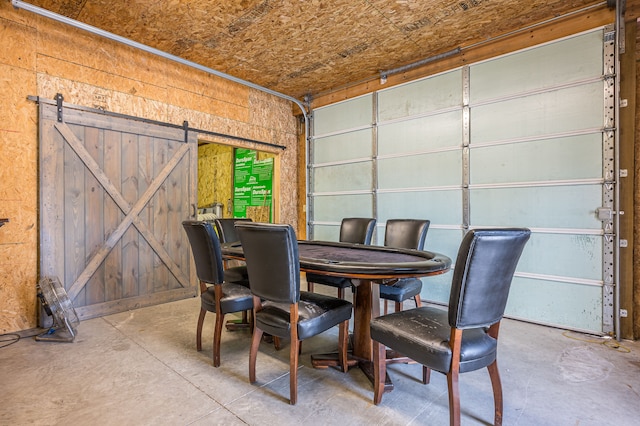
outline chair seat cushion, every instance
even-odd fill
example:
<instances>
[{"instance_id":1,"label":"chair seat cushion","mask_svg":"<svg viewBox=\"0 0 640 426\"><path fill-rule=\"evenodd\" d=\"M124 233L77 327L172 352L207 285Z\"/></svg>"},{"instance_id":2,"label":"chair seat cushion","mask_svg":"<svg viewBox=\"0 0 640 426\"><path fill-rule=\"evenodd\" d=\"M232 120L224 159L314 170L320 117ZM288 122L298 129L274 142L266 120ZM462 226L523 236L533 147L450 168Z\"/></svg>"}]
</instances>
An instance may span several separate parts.
<instances>
[{"instance_id":1,"label":"chair seat cushion","mask_svg":"<svg viewBox=\"0 0 640 426\"><path fill-rule=\"evenodd\" d=\"M241 285L245 287L249 288L249 281L248 274L246 266L234 266L224 270L224 281L228 283L232 283Z\"/></svg>"},{"instance_id":2,"label":"chair seat cushion","mask_svg":"<svg viewBox=\"0 0 640 426\"><path fill-rule=\"evenodd\" d=\"M422 287L422 281L417 278L403 278L390 285L379 285L380 298L400 303L412 298L420 294Z\"/></svg>"},{"instance_id":3,"label":"chair seat cushion","mask_svg":"<svg viewBox=\"0 0 640 426\"><path fill-rule=\"evenodd\" d=\"M253 307L253 298L248 288L238 284L230 283L225 283L221 284L217 284L222 286L223 296L221 300L221 306L222 314L247 310L251 310ZM215 301L215 294L214 285L208 287L206 291L201 294L201 304L204 309L211 312L216 312Z\"/></svg>"},{"instance_id":4,"label":"chair seat cushion","mask_svg":"<svg viewBox=\"0 0 640 426\"><path fill-rule=\"evenodd\" d=\"M314 274L308 273L310 274L306 274L306 280L313 283L325 285L338 288L348 288L352 286L352 283L350 279L341 277L337 277L326 275Z\"/></svg>"},{"instance_id":5,"label":"chair seat cushion","mask_svg":"<svg viewBox=\"0 0 640 426\"><path fill-rule=\"evenodd\" d=\"M371 338L418 362L442 373L448 373L451 366L452 354L449 344L451 329L448 320L448 314L446 310L430 307L423 307L403 311L380 317L371 320ZM460 373L476 370L488 366L496 359L497 341L488 335L484 328L477 328L464 330L461 345Z\"/></svg>"},{"instance_id":6,"label":"chair seat cushion","mask_svg":"<svg viewBox=\"0 0 640 426\"><path fill-rule=\"evenodd\" d=\"M300 301L298 307L299 314L298 323L298 339L302 340L320 333L342 322L350 319L353 305L349 302L338 298L303 291L300 295ZM256 325L265 332L280 337L288 337L290 333L290 305L285 303L278 303L266 301L263 305L263 309L255 314Z\"/></svg>"}]
</instances>

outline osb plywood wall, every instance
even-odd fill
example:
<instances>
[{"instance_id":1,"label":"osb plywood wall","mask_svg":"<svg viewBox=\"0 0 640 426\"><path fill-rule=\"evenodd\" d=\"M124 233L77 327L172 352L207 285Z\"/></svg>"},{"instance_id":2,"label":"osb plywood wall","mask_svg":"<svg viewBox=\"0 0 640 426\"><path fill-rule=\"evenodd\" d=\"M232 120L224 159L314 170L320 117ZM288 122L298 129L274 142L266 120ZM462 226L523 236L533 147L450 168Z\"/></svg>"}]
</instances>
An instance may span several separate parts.
<instances>
[{"instance_id":1,"label":"osb plywood wall","mask_svg":"<svg viewBox=\"0 0 640 426\"><path fill-rule=\"evenodd\" d=\"M296 164L297 158L296 122L290 102L165 60L13 8L8 0L0 3L0 36L3 46L0 50L0 89L4 103L0 111L0 218L9 218L9 222L0 229L0 333L36 327L36 285L38 278L38 128L37 105L26 98L31 94L51 99L58 93L63 93L66 102L180 125L186 119L191 127L287 146L285 150L278 150L280 169L279 221L297 226ZM237 143L239 147L258 148L248 143Z\"/></svg>"}]
</instances>

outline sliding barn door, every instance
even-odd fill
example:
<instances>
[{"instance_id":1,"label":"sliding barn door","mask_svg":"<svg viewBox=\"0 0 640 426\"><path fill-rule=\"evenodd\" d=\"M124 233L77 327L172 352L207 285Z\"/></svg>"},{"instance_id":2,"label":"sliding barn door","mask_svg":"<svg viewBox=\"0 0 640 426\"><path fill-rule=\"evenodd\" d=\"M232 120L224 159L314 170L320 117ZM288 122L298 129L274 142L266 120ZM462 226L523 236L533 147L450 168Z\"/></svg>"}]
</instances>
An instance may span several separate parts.
<instances>
[{"instance_id":1,"label":"sliding barn door","mask_svg":"<svg viewBox=\"0 0 640 426\"><path fill-rule=\"evenodd\" d=\"M192 216L196 198L197 146L195 135L190 137L182 128L74 108L65 104L62 109L50 102L40 100L40 106L41 276L57 276L64 285L80 317L89 318L197 295L192 276L189 244L180 222Z\"/></svg>"}]
</instances>

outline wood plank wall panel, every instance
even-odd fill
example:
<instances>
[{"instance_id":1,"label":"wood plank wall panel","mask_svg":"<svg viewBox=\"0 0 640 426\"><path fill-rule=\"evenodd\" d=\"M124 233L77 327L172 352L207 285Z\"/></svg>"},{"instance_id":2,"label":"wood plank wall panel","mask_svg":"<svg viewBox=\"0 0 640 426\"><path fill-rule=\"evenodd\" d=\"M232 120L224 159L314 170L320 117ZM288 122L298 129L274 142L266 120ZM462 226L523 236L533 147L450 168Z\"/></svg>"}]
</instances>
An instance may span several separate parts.
<instances>
[{"instance_id":1,"label":"wood plank wall panel","mask_svg":"<svg viewBox=\"0 0 640 426\"><path fill-rule=\"evenodd\" d=\"M153 292L152 283L154 283L153 276L153 266L156 260L155 254L148 242L144 238L140 238L138 255L140 260L139 265L139 273L140 281L145 287L140 289L141 294L150 294ZM138 156L138 160L139 174L137 179L138 193L138 198L145 192L150 185L154 176L153 149L142 149ZM153 203L149 203L143 210L138 217L149 229L153 229L153 225L154 213L152 209ZM154 146L154 138L150 136L140 136L139 141L142 146Z\"/></svg>"},{"instance_id":2,"label":"wood plank wall panel","mask_svg":"<svg viewBox=\"0 0 640 426\"><path fill-rule=\"evenodd\" d=\"M137 176L138 146L137 135L129 134L123 134L122 146L121 169L121 194L130 206L134 205L138 199L138 193ZM129 227L121 239L122 262L123 266L122 289L122 298L128 298L138 295L138 252L137 248L138 244L138 231L133 227Z\"/></svg>"},{"instance_id":3,"label":"wood plank wall panel","mask_svg":"<svg viewBox=\"0 0 640 426\"><path fill-rule=\"evenodd\" d=\"M85 187L87 191L85 198L85 209L86 217L92 218L91 222L95 224L95 227L88 227L85 234L85 245L87 252L86 259L90 259L99 248L104 238L103 232L104 226L104 214L105 192L93 174L85 172ZM93 127L85 127L84 132L85 148L101 169L104 167L104 133ZM92 304L104 302L104 285L105 267L103 263L94 274L85 287L84 292L84 304Z\"/></svg>"},{"instance_id":4,"label":"wood plank wall panel","mask_svg":"<svg viewBox=\"0 0 640 426\"><path fill-rule=\"evenodd\" d=\"M167 190L167 229L166 238L167 244L166 248L169 255L179 265L184 264L188 264L185 259L178 255L181 251L180 248L181 238L185 233L180 225L179 227L168 225L171 223L175 224L180 223L191 214L188 207L188 199L186 206L180 201L183 199L180 188L188 188L187 182L182 180L176 172L172 172L166 182ZM173 288L181 288L179 283L171 274L171 280L167 283L168 289ZM184 169L185 159L184 157L175 169ZM175 147L169 147L170 151L176 151ZM176 152L171 152L169 156L173 157ZM184 173L183 176L188 178L188 173ZM186 254L189 250L181 250Z\"/></svg>"},{"instance_id":5,"label":"wood plank wall panel","mask_svg":"<svg viewBox=\"0 0 640 426\"><path fill-rule=\"evenodd\" d=\"M37 325L35 288L38 278L38 153L37 105L26 98L35 95L50 99L61 92L67 102L181 125L185 119L193 127L281 144L292 144L281 155L282 192L287 194L280 209L285 213L279 219L295 225L297 220L296 177L297 147L294 142L296 129L290 103L239 85L165 60L13 8L9 2L0 2L0 34L4 43L0 53L0 75L8 77L0 81L6 107L0 110L0 217L8 217L11 221L0 229L0 298L3 302L0 311L0 333L31 328ZM117 299L121 290L114 284L120 277L109 275L108 262L119 263L113 256L122 256L121 250L115 250L105 260L104 288L88 287L83 297L93 300L103 297L105 301ZM104 214L105 230L116 226L122 215L109 199ZM109 170L113 151L121 149L120 144L108 141L109 135L104 133L104 168ZM152 273L166 275L167 271L157 267ZM170 203L160 195L153 203ZM90 179L83 175L80 182L86 186ZM82 206L85 213L91 206ZM153 265L161 265L157 258Z\"/></svg>"},{"instance_id":6,"label":"wood plank wall panel","mask_svg":"<svg viewBox=\"0 0 640 426\"><path fill-rule=\"evenodd\" d=\"M105 131L104 138L105 142L104 165L104 172L118 191L121 192L120 163L122 144L122 134L114 131ZM120 299L122 295L122 290L118 283L122 280L119 266L122 261L122 242L118 241L105 260L105 301L111 301ZM124 216L111 197L107 196L104 205L104 234L103 238L106 238L114 232Z\"/></svg>"},{"instance_id":7,"label":"wood plank wall panel","mask_svg":"<svg viewBox=\"0 0 640 426\"><path fill-rule=\"evenodd\" d=\"M166 181L158 189L153 198L152 203L155 206L159 206L154 210L153 227L153 234L159 236L164 241L167 229L167 209L166 207L168 202L166 185ZM157 255L154 255L153 269L154 285L154 291L159 291L164 289L161 283L166 283L171 276ZM167 164L169 156L168 147L165 145L154 145L153 154L154 152L154 176L158 174Z\"/></svg>"},{"instance_id":8,"label":"wood plank wall panel","mask_svg":"<svg viewBox=\"0 0 640 426\"><path fill-rule=\"evenodd\" d=\"M63 218L64 258L65 266L63 270L66 276L60 278L65 283L74 281L84 269L86 254L84 247L84 240L86 232L86 217L84 200L85 196L84 177L85 165L69 145L63 144L63 151L64 165L62 176L63 182L62 186L64 193L63 197L65 201ZM84 129L73 126L72 131L79 138ZM84 289L79 295L81 301L84 301Z\"/></svg>"}]
</instances>

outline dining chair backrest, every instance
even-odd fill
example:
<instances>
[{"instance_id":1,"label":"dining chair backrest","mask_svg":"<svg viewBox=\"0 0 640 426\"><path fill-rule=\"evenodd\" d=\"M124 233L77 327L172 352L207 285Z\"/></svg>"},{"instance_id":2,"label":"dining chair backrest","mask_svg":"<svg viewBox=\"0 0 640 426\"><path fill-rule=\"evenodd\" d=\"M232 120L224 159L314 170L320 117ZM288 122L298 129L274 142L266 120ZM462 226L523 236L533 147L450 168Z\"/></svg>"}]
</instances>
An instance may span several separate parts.
<instances>
[{"instance_id":1,"label":"dining chair backrest","mask_svg":"<svg viewBox=\"0 0 640 426\"><path fill-rule=\"evenodd\" d=\"M223 243L227 243L239 241L239 237L238 236L235 228L235 224L241 221L252 221L252 218L216 218L214 221L217 233L221 242Z\"/></svg>"},{"instance_id":2,"label":"dining chair backrest","mask_svg":"<svg viewBox=\"0 0 640 426\"><path fill-rule=\"evenodd\" d=\"M430 224L430 220L408 219L390 219L386 221L384 246L396 248L414 249L423 250L428 229Z\"/></svg>"},{"instance_id":3,"label":"dining chair backrest","mask_svg":"<svg viewBox=\"0 0 640 426\"><path fill-rule=\"evenodd\" d=\"M298 302L300 298L300 271L298 249L298 245L295 232L290 225L246 222L236 224L236 229L240 238L251 284L251 293L260 298L276 302L293 304Z\"/></svg>"},{"instance_id":4,"label":"dining chair backrest","mask_svg":"<svg viewBox=\"0 0 640 426\"><path fill-rule=\"evenodd\" d=\"M224 275L220 242L210 222L202 221L187 220L182 222L183 227L188 237L192 250L196 268L196 273L200 281L212 284L221 284L224 280Z\"/></svg>"},{"instance_id":5,"label":"dining chair backrest","mask_svg":"<svg viewBox=\"0 0 640 426\"><path fill-rule=\"evenodd\" d=\"M449 326L461 329L465 329L489 326L501 320L504 314L510 287L515 270L526 243L530 237L530 230L523 228L493 229L471 230L465 236L460 246L454 270L449 302Z\"/></svg>"},{"instance_id":6,"label":"dining chair backrest","mask_svg":"<svg viewBox=\"0 0 640 426\"><path fill-rule=\"evenodd\" d=\"M371 242L376 223L376 219L372 218L344 218L341 223L339 241L344 242L369 245Z\"/></svg>"}]
</instances>

